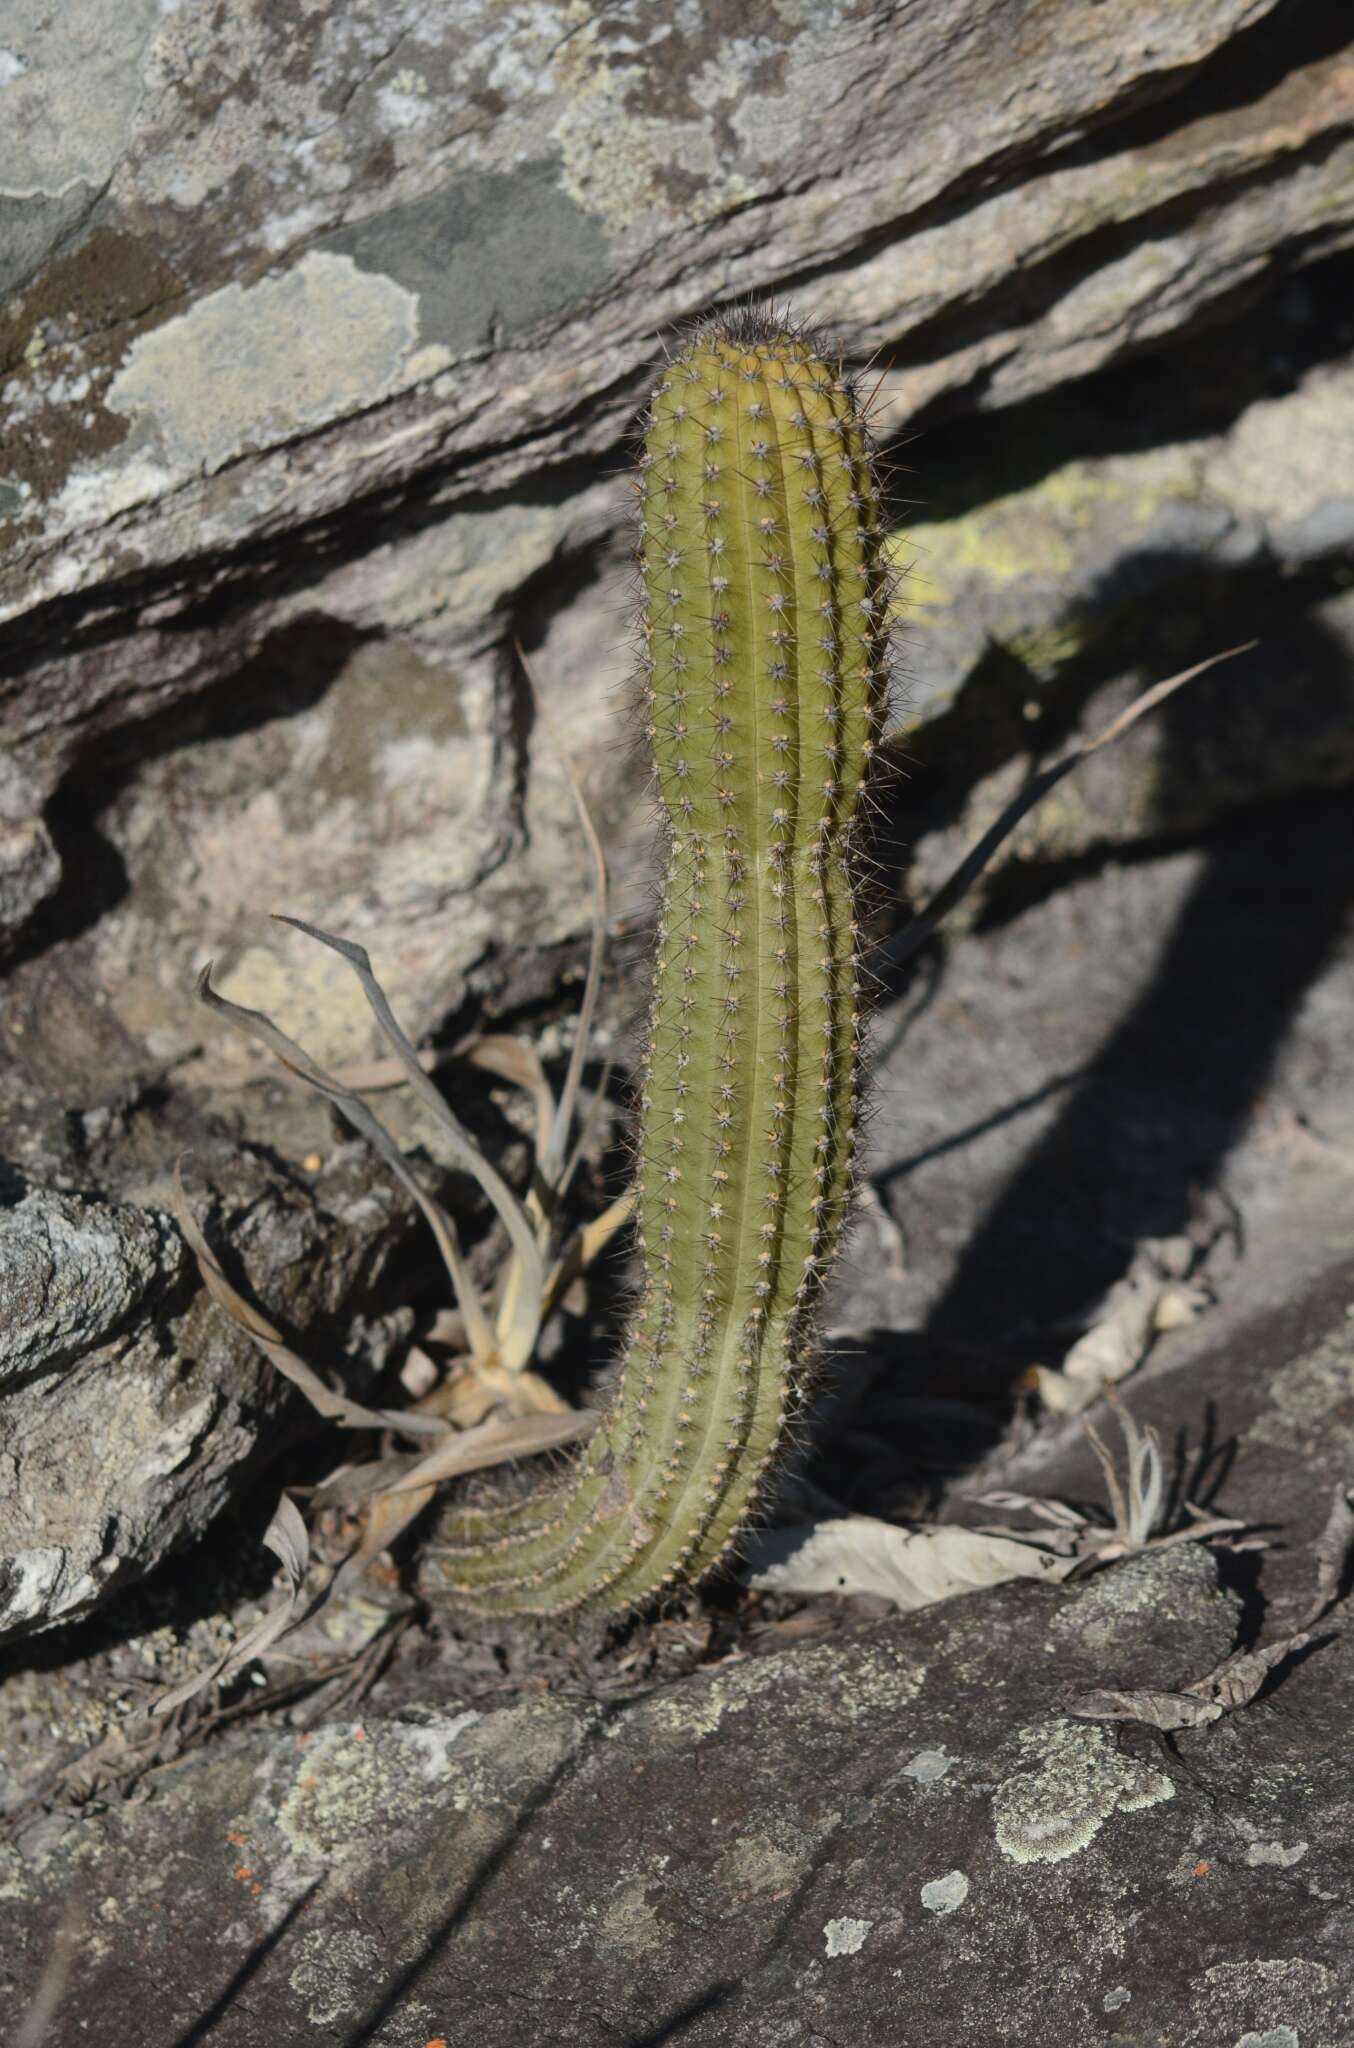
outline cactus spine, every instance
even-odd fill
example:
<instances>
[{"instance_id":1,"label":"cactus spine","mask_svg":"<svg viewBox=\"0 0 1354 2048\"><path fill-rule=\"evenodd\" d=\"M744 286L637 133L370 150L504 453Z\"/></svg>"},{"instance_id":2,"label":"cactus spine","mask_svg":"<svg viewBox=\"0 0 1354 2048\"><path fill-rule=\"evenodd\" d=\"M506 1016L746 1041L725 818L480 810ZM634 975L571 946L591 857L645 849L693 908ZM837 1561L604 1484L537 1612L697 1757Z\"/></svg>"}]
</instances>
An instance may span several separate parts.
<instances>
[{"instance_id":1,"label":"cactus spine","mask_svg":"<svg viewBox=\"0 0 1354 2048\"><path fill-rule=\"evenodd\" d=\"M747 315L702 330L665 370L652 397L639 476L643 699L668 843L644 1073L638 1199L644 1285L608 1414L568 1478L505 1510L452 1510L432 1547L427 1588L482 1610L562 1610L585 1602L619 1608L713 1567L749 1516L806 1389L812 1302L842 1230L850 1177L859 1070L856 909L859 817L880 715L887 604L876 488L862 415L850 383L813 338Z\"/></svg>"}]
</instances>

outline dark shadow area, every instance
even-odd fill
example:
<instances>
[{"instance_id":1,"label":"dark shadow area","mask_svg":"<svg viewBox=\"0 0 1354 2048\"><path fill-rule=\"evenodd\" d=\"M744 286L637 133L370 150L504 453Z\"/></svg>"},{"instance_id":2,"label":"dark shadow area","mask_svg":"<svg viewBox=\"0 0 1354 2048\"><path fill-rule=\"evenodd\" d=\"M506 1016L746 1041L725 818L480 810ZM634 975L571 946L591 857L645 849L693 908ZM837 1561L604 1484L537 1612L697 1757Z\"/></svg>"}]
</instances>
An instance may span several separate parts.
<instances>
[{"instance_id":1,"label":"dark shadow area","mask_svg":"<svg viewBox=\"0 0 1354 2048\"><path fill-rule=\"evenodd\" d=\"M343 2037L343 2048L365 2048L463 1929L531 1831L534 1822L586 1767L593 1745L605 1730L599 1727L575 1752L563 1759L521 1806L499 1842L481 1857L474 1874L462 1888L456 1903L428 1937L418 1955L382 1989L363 2019Z\"/></svg>"},{"instance_id":2,"label":"dark shadow area","mask_svg":"<svg viewBox=\"0 0 1354 2048\"><path fill-rule=\"evenodd\" d=\"M625 2041L624 2048L662 2048L662 2044L678 2041L685 2031L698 2020L716 2014L736 1997L738 1986L719 1982L691 1999L678 2011L642 2034L632 2035Z\"/></svg>"},{"instance_id":3,"label":"dark shadow area","mask_svg":"<svg viewBox=\"0 0 1354 2048\"><path fill-rule=\"evenodd\" d=\"M1126 844L1106 835L1074 857L1013 856L983 885L975 932L996 931L1068 885L1114 865L1140 864L1198 847L1204 858L1150 980L1105 1043L1074 1063L1052 1061L1046 1078L968 1113L957 1100L950 1133L886 1164L873 1181L881 1196L929 1162L1058 1101L1061 1113L997 1192L921 1332L860 1331L861 1358L837 1357L825 1421L845 1449L810 1471L821 1486L847 1473L855 1509L921 1512L993 1443L1031 1359L1059 1356L1079 1318L1125 1271L1140 1240L1184 1231L1253 1116L1296 1015L1342 939L1354 900L1350 653L1317 609L1347 588L1347 562L1334 553L1296 569L1255 544L1237 563L1158 545L1122 558L1048 630L1076 648L1051 675L1034 676L1014 648L991 643L947 713L927 724L884 792L872 850L894 903L920 910L924 894L907 883L912 846L930 833L955 827L986 777L1020 759L1032 783L1081 730L1088 700L1129 666L1143 685L1248 638L1260 646L1189 684L1140 728L1138 775L1150 776L1150 826ZM886 1011L877 1036L892 1058L948 983L944 935L902 962L906 909L870 961ZM1030 481L1069 458L1051 412L1040 403L1017 422ZM1100 405L1110 446L1122 415L1119 380L1088 383L1077 399ZM982 502L992 488L975 448L969 473L961 460L954 505ZM857 1384L869 1386L869 1414L859 1423ZM1032 728L1023 709L1034 698L1041 714Z\"/></svg>"},{"instance_id":4,"label":"dark shadow area","mask_svg":"<svg viewBox=\"0 0 1354 2048\"><path fill-rule=\"evenodd\" d=\"M1140 1238L1175 1234L1187 1224L1192 1191L1209 1188L1263 1091L1270 1068L1303 997L1342 935L1354 900L1354 845L1347 792L1312 793L1241 816L1209 838L1206 864L1165 945L1155 977L1102 1048L1049 1134L1038 1143L990 1210L928 1324L934 1335L996 1341L1063 1326L1122 1275Z\"/></svg>"},{"instance_id":5,"label":"dark shadow area","mask_svg":"<svg viewBox=\"0 0 1354 2048\"><path fill-rule=\"evenodd\" d=\"M1338 555L1296 571L1259 550L1237 564L1160 544L1126 555L1045 629L1052 643L1064 638L1075 648L1051 676L1036 677L1013 647L990 641L951 706L911 740L882 786L870 847L882 900L923 908L907 877L915 843L960 821L979 785L1014 760L1029 759L1028 781L1067 750L1095 693L1130 668L1143 682L1172 674L1228 646L1255 640L1259 645L1193 680L1151 716L1153 757L1150 824L1125 845L1112 834L1072 857L1010 856L982 884L980 930L1004 923L1057 889L1115 862L1150 860L1197 842L1222 812L1250 808L1273 788L1338 787L1354 774L1349 654L1314 609L1345 588L1345 564ZM890 933L879 928L870 965L880 1001L894 1002L910 990L924 962L937 987L943 975L934 941L922 956L892 966L906 918ZM1039 706L1037 726L1024 715L1031 699Z\"/></svg>"},{"instance_id":6,"label":"dark shadow area","mask_svg":"<svg viewBox=\"0 0 1354 2048\"><path fill-rule=\"evenodd\" d=\"M1315 793L1249 812L1208 837L1208 863L1176 923L1154 979L1087 1070L1058 1080L1076 1086L1053 1131L1034 1148L967 1248L951 1286L929 1322L928 1337L1000 1344L1064 1326L1122 1274L1140 1237L1170 1235L1186 1226L1193 1192L1213 1185L1228 1150L1262 1094L1270 1067L1302 998L1343 933L1354 899L1354 835L1350 834L1347 792ZM879 1183L887 1187L939 1153L935 1146L886 1170ZM956 1135L956 1145L999 1120Z\"/></svg>"},{"instance_id":7,"label":"dark shadow area","mask_svg":"<svg viewBox=\"0 0 1354 2048\"><path fill-rule=\"evenodd\" d=\"M321 1881L317 1879L292 1904L274 1929L253 1946L228 1983L202 2015L177 2037L172 2048L196 2048L209 2039L217 2024L229 2011L269 1958L283 1942L299 1917L319 1890Z\"/></svg>"}]
</instances>

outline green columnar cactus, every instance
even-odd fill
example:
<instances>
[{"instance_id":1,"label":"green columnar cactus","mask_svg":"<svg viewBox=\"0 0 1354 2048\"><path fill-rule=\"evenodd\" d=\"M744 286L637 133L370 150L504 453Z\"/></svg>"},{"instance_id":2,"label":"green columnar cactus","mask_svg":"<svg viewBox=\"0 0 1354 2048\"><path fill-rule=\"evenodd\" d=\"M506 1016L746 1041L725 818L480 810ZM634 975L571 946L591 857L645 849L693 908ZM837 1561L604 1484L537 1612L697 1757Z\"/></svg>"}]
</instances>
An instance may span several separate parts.
<instances>
[{"instance_id":1,"label":"green columnar cactus","mask_svg":"<svg viewBox=\"0 0 1354 2048\"><path fill-rule=\"evenodd\" d=\"M747 1520L804 1394L811 1363L810 1310L844 1224L860 1077L855 842L880 717L887 604L876 488L861 410L849 381L813 339L746 315L701 331L668 366L653 394L640 470L643 698L668 843L643 1085L638 1207L644 1283L610 1410L569 1476L505 1511L453 1510L432 1546L428 1586L482 1610L559 1610L586 1602L618 1608L713 1567Z\"/></svg>"}]
</instances>

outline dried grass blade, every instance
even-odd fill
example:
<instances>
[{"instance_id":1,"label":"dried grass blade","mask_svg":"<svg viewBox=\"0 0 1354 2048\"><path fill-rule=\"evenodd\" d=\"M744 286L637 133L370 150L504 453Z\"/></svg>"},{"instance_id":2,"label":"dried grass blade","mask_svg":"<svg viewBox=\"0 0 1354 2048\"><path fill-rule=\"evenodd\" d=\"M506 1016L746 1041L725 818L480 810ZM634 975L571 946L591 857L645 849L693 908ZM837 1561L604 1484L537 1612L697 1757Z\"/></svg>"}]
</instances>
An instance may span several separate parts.
<instances>
[{"instance_id":1,"label":"dried grass blade","mask_svg":"<svg viewBox=\"0 0 1354 2048\"><path fill-rule=\"evenodd\" d=\"M346 1063L333 1069L333 1078L346 1088L358 1092L381 1092L406 1084L407 1076L403 1063L392 1057L360 1062ZM429 1074L456 1056L458 1048L425 1049L417 1054L420 1066Z\"/></svg>"},{"instance_id":2,"label":"dried grass blade","mask_svg":"<svg viewBox=\"0 0 1354 2048\"><path fill-rule=\"evenodd\" d=\"M262 1013L231 1002L213 989L210 980L212 965L209 961L198 978L198 999L246 1036L265 1046L283 1066L332 1103L356 1131L366 1139L417 1204L433 1232L465 1319L472 1350L487 1359L493 1356L493 1333L464 1261L453 1220L436 1200L424 1191L392 1137L368 1106L310 1059L308 1055Z\"/></svg>"},{"instance_id":3,"label":"dried grass blade","mask_svg":"<svg viewBox=\"0 0 1354 2048\"><path fill-rule=\"evenodd\" d=\"M285 1598L223 1653L207 1670L188 1679L155 1700L146 1712L156 1717L166 1717L211 1684L224 1682L271 1646L296 1621L298 1609L304 1604L304 1579L309 1560L309 1536L296 1505L284 1491L262 1541L279 1558L289 1585Z\"/></svg>"},{"instance_id":4,"label":"dried grass blade","mask_svg":"<svg viewBox=\"0 0 1354 2048\"><path fill-rule=\"evenodd\" d=\"M1113 1516L1115 1533L1125 1538L1130 1535L1130 1518L1127 1504L1112 1455L1092 1425L1088 1422L1083 1424L1084 1431L1101 1468Z\"/></svg>"},{"instance_id":5,"label":"dried grass blade","mask_svg":"<svg viewBox=\"0 0 1354 2048\"><path fill-rule=\"evenodd\" d=\"M572 1283L591 1263L634 1214L636 1191L632 1188L614 1201L605 1210L582 1229L550 1271L546 1284L543 1313L548 1314L556 1307Z\"/></svg>"},{"instance_id":6,"label":"dried grass blade","mask_svg":"<svg viewBox=\"0 0 1354 2048\"><path fill-rule=\"evenodd\" d=\"M312 1513L333 1509L349 1510L358 1508L405 1476L418 1461L418 1453L401 1453L355 1464L345 1464L336 1468L308 1493L307 1505Z\"/></svg>"},{"instance_id":7,"label":"dried grass blade","mask_svg":"<svg viewBox=\"0 0 1354 2048\"><path fill-rule=\"evenodd\" d=\"M398 1495L450 1478L565 1445L590 1436L602 1418L599 1410L571 1410L564 1414L540 1414L487 1421L440 1444L387 1490Z\"/></svg>"},{"instance_id":8,"label":"dried grass blade","mask_svg":"<svg viewBox=\"0 0 1354 2048\"><path fill-rule=\"evenodd\" d=\"M469 1062L516 1085L532 1096L536 1114L535 1153L532 1181L524 1206L543 1257L549 1239L550 1221L555 1207L553 1193L540 1174L540 1160L551 1139L556 1117L554 1097L539 1057L532 1045L505 1034L486 1034L462 1048ZM495 1323L497 1354L511 1371L520 1371L534 1352L544 1312L540 1293L531 1291L530 1280L514 1253L503 1270Z\"/></svg>"},{"instance_id":9,"label":"dried grass blade","mask_svg":"<svg viewBox=\"0 0 1354 2048\"><path fill-rule=\"evenodd\" d=\"M435 1485L430 1484L411 1491L381 1490L370 1497L367 1523L358 1547L343 1561L326 1595L327 1601L347 1589L384 1550L388 1549L430 1503L436 1491Z\"/></svg>"},{"instance_id":10,"label":"dried grass blade","mask_svg":"<svg viewBox=\"0 0 1354 2048\"><path fill-rule=\"evenodd\" d=\"M591 855L593 872L592 926L588 964L582 1000L554 1129L539 1159L540 1175L549 1187L559 1184L565 1174L566 1152L589 1049L604 964L609 892L607 867L603 850L576 774L566 756L564 766Z\"/></svg>"},{"instance_id":11,"label":"dried grass blade","mask_svg":"<svg viewBox=\"0 0 1354 2048\"><path fill-rule=\"evenodd\" d=\"M543 1277L543 1259L530 1219L519 1201L475 1143L421 1067L416 1050L401 1027L373 971L365 949L293 917L278 914L276 920L294 928L338 954L354 972L378 1024L406 1070L411 1087L450 1142L457 1164L473 1177L502 1219L521 1266L528 1291L539 1298Z\"/></svg>"},{"instance_id":12,"label":"dried grass blade","mask_svg":"<svg viewBox=\"0 0 1354 2048\"><path fill-rule=\"evenodd\" d=\"M1208 658L1150 687L1094 737L1074 747L1068 755L1033 777L1024 790L1014 798L927 904L887 949L891 968L898 968L918 952L944 918L967 894L1001 845L1030 810L1089 755L1118 738L1142 717L1179 689L1213 667L1251 650L1258 643L1253 640Z\"/></svg>"},{"instance_id":13,"label":"dried grass blade","mask_svg":"<svg viewBox=\"0 0 1354 2048\"><path fill-rule=\"evenodd\" d=\"M562 1196L569 1186L601 1119L608 1100L608 1091L614 1063L608 1060L605 1064L576 1139L565 1162L556 1186L557 1195Z\"/></svg>"},{"instance_id":14,"label":"dried grass blade","mask_svg":"<svg viewBox=\"0 0 1354 2048\"><path fill-rule=\"evenodd\" d=\"M551 1136L555 1121L555 1105L549 1082L537 1053L530 1044L506 1034L484 1034L460 1048L460 1056L476 1067L497 1075L531 1095L536 1115L535 1146L537 1165Z\"/></svg>"},{"instance_id":15,"label":"dried grass blade","mask_svg":"<svg viewBox=\"0 0 1354 2048\"><path fill-rule=\"evenodd\" d=\"M195 1256L205 1286L221 1308L248 1335L282 1375L300 1390L320 1414L346 1428L393 1429L410 1436L443 1435L450 1426L439 1418L397 1410L371 1409L332 1389L286 1345L279 1331L234 1288L217 1262L191 1210L182 1182L182 1161L176 1171L175 1219Z\"/></svg>"}]
</instances>

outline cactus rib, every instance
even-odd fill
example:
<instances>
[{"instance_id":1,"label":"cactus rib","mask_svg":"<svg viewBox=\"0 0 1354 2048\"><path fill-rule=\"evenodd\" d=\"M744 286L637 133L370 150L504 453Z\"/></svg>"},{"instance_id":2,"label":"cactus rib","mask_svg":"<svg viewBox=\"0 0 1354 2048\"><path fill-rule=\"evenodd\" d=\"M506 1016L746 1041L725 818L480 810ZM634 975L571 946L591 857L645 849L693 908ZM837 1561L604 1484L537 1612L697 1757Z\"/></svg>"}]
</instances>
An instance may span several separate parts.
<instances>
[{"instance_id":1,"label":"cactus rib","mask_svg":"<svg viewBox=\"0 0 1354 2048\"><path fill-rule=\"evenodd\" d=\"M842 1228L849 1191L860 1061L856 914L861 808L881 713L887 606L876 485L859 402L837 363L816 339L747 313L699 331L666 368L652 396L639 472L642 696L668 842L642 1085L638 1212L644 1279L610 1410L570 1474L506 1510L450 1509L430 1550L427 1590L491 1611L630 1605L676 1580L695 1580L720 1560L753 1510L803 1395L812 1355L810 1309Z\"/></svg>"}]
</instances>

